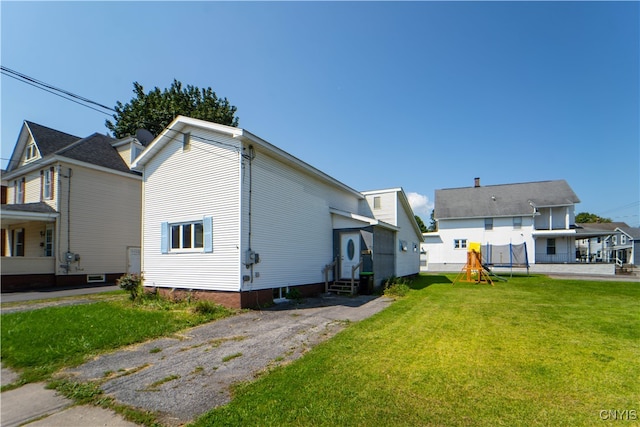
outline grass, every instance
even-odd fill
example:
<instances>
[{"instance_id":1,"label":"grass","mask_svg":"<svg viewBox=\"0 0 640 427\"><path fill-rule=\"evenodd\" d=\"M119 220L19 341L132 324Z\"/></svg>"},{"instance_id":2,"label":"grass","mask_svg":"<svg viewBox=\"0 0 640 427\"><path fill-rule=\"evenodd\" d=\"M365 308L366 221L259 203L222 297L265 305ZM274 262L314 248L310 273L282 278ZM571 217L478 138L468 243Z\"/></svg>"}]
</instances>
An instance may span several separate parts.
<instances>
[{"instance_id":1,"label":"grass","mask_svg":"<svg viewBox=\"0 0 640 427\"><path fill-rule=\"evenodd\" d=\"M506 426L591 425L602 423L601 411L617 410L637 414L640 397L640 283L553 280L545 277L515 277L494 286L459 283L451 285L452 276L422 276L412 283L410 292L381 313L353 325L290 365L280 368L252 383L237 386L233 400L229 405L213 410L194 422L193 426L228 425L403 425Z\"/></svg>"},{"instance_id":2,"label":"grass","mask_svg":"<svg viewBox=\"0 0 640 427\"><path fill-rule=\"evenodd\" d=\"M218 306L218 310L195 311L189 303L171 303L155 298L147 298L140 304L132 304L127 297L122 291L120 298L88 304L45 308L35 310L5 314L1 316L2 363L6 366L16 368L21 374L18 384L47 380L53 373L62 368L79 364L96 354L150 339L168 335L180 330L229 315L233 312Z\"/></svg>"}]
</instances>

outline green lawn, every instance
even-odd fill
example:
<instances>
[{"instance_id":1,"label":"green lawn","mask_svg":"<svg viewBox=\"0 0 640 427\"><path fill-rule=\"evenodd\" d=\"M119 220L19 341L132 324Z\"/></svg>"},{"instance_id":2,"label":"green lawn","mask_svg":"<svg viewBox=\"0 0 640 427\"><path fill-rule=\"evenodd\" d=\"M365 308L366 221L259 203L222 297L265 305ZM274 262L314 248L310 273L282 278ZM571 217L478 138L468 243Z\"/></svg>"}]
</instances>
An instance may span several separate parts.
<instances>
[{"instance_id":1,"label":"green lawn","mask_svg":"<svg viewBox=\"0 0 640 427\"><path fill-rule=\"evenodd\" d=\"M5 314L1 315L1 355L3 365L17 369L21 372L20 384L48 379L52 373L63 367L77 365L93 355L120 347L158 337L164 336L185 328L230 315L233 311L218 307L212 307L205 310L195 311L199 305L190 303L170 304L151 299L146 300L143 304L132 304L125 293L121 292L120 298L114 299L113 293L107 297L111 300L89 304L44 308L36 310Z\"/></svg>"},{"instance_id":2,"label":"green lawn","mask_svg":"<svg viewBox=\"0 0 640 427\"><path fill-rule=\"evenodd\" d=\"M195 422L194 426L231 425L348 425L371 426L395 425L528 426L534 425L557 426L595 425L603 422L599 411L627 410L627 419L640 418L640 283L553 280L545 277L517 277L493 286L450 282L456 275L446 276L422 276L413 282L411 293L378 315L353 325L291 365L277 369L253 383L239 386L231 403L208 413Z\"/></svg>"}]
</instances>

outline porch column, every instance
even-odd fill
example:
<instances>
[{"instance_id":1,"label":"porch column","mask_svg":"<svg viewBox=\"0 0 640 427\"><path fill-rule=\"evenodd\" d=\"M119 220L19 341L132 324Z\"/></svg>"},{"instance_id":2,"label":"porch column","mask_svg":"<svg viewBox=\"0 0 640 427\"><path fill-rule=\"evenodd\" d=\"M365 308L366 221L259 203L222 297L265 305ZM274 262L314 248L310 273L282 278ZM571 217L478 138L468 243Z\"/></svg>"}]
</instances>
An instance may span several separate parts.
<instances>
[{"instance_id":1,"label":"porch column","mask_svg":"<svg viewBox=\"0 0 640 427\"><path fill-rule=\"evenodd\" d=\"M566 209L565 216L565 229L570 229L570 209L568 205L565 209Z\"/></svg>"}]
</instances>

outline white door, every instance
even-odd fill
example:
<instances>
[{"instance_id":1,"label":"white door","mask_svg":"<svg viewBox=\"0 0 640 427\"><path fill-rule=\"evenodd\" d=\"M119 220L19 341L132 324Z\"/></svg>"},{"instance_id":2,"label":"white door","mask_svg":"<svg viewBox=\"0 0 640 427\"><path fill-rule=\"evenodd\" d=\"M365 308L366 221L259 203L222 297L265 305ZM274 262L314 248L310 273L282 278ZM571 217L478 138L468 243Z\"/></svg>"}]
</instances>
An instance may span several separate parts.
<instances>
[{"instance_id":1,"label":"white door","mask_svg":"<svg viewBox=\"0 0 640 427\"><path fill-rule=\"evenodd\" d=\"M345 233L341 234L341 252L340 256L341 264L341 278L346 279L351 279L352 267L359 263L360 253L360 233L356 232L354 233Z\"/></svg>"},{"instance_id":2,"label":"white door","mask_svg":"<svg viewBox=\"0 0 640 427\"><path fill-rule=\"evenodd\" d=\"M141 274L141 248L137 247L127 247L127 273L132 274Z\"/></svg>"}]
</instances>

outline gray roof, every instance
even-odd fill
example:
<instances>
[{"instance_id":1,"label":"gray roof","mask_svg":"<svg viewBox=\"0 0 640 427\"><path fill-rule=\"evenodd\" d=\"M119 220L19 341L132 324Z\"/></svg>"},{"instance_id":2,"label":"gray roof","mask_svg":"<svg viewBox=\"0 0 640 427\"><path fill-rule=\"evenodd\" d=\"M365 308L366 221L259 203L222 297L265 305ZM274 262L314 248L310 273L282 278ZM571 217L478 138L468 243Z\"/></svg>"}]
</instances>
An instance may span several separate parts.
<instances>
[{"instance_id":1,"label":"gray roof","mask_svg":"<svg viewBox=\"0 0 640 427\"><path fill-rule=\"evenodd\" d=\"M618 228L627 234L634 240L640 240L640 227L631 227L625 224L623 225Z\"/></svg>"},{"instance_id":2,"label":"gray roof","mask_svg":"<svg viewBox=\"0 0 640 427\"><path fill-rule=\"evenodd\" d=\"M120 171L125 172L133 173L122 158L117 151L111 144L115 140L107 136L97 133L85 138L80 140L66 147L55 152L55 154L65 157Z\"/></svg>"},{"instance_id":3,"label":"gray roof","mask_svg":"<svg viewBox=\"0 0 640 427\"><path fill-rule=\"evenodd\" d=\"M565 180L553 180L537 182L445 189L435 190L435 211L433 216L438 219L523 216L532 215L535 208L572 205L581 202Z\"/></svg>"},{"instance_id":4,"label":"gray roof","mask_svg":"<svg viewBox=\"0 0 640 427\"><path fill-rule=\"evenodd\" d=\"M118 152L111 144L117 140L106 135L95 133L85 138L81 138L40 125L26 120L23 125L28 128L41 155L44 158L48 156L55 155L84 162L122 172L140 175L140 173L131 170L127 165ZM13 170L16 168L9 168Z\"/></svg>"},{"instance_id":5,"label":"gray roof","mask_svg":"<svg viewBox=\"0 0 640 427\"><path fill-rule=\"evenodd\" d=\"M582 238L602 236L612 235L617 227L628 227L627 223L621 222L611 222L607 223L576 223L576 233Z\"/></svg>"},{"instance_id":6,"label":"gray roof","mask_svg":"<svg viewBox=\"0 0 640 427\"><path fill-rule=\"evenodd\" d=\"M80 137L75 136L59 131L34 123L29 121L25 121L26 126L28 127L34 139L42 158L80 139Z\"/></svg>"},{"instance_id":7,"label":"gray roof","mask_svg":"<svg viewBox=\"0 0 640 427\"><path fill-rule=\"evenodd\" d=\"M16 204L3 204L2 209L6 211L17 212L43 213L56 213L55 209L43 202L34 202L36 203Z\"/></svg>"}]
</instances>

